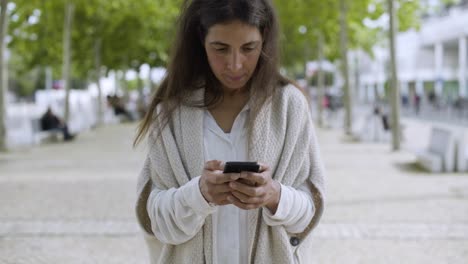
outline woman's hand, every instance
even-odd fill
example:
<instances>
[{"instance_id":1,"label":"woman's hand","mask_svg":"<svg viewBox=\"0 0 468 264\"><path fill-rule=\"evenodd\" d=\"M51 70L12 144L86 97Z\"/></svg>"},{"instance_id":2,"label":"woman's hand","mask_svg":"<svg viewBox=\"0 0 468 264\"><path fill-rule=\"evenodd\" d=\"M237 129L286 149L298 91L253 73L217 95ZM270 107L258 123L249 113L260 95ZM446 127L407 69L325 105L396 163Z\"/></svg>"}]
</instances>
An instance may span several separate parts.
<instances>
[{"instance_id":1,"label":"woman's hand","mask_svg":"<svg viewBox=\"0 0 468 264\"><path fill-rule=\"evenodd\" d=\"M229 188L230 187L232 195L227 197L228 201L238 207L245 210L256 209L263 206L267 207L273 215L275 214L279 203L281 189L281 185L276 181L271 178L271 171L269 167L263 164L260 164L261 168L259 173L245 172L241 172L239 180L228 183Z\"/></svg>"},{"instance_id":2,"label":"woman's hand","mask_svg":"<svg viewBox=\"0 0 468 264\"><path fill-rule=\"evenodd\" d=\"M206 161L200 180L199 184L200 190L203 196L208 203L213 203L217 205L224 205L232 203L228 201L227 197L231 195L232 190L229 186L229 182L239 179L240 175L239 173L223 173L224 165L223 161L216 160Z\"/></svg>"}]
</instances>

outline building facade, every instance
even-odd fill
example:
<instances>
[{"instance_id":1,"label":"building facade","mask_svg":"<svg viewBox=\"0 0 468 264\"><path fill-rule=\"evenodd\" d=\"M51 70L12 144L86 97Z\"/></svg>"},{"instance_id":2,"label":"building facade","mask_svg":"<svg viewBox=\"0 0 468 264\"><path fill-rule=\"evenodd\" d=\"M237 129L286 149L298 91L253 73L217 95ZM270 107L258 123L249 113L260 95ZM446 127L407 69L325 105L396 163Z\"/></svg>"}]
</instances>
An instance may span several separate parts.
<instances>
[{"instance_id":1,"label":"building facade","mask_svg":"<svg viewBox=\"0 0 468 264\"><path fill-rule=\"evenodd\" d=\"M442 14L425 18L419 31L413 30L398 34L397 41L397 65L400 83L401 95L412 99L416 94L424 98L431 95L447 102L452 102L460 98L467 98L468 94L468 6L467 3L448 9ZM357 93L360 100L373 100L386 96L386 88L389 77L389 47L374 47L374 54L373 58L362 52L354 52L349 56L354 59L353 68L358 74L353 76L355 80Z\"/></svg>"}]
</instances>

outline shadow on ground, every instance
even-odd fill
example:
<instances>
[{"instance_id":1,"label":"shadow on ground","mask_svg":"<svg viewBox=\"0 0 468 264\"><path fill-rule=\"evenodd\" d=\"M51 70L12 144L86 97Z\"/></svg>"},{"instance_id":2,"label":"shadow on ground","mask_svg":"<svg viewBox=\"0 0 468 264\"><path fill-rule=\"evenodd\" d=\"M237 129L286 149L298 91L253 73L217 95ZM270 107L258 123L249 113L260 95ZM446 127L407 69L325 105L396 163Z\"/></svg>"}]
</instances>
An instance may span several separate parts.
<instances>
[{"instance_id":1,"label":"shadow on ground","mask_svg":"<svg viewBox=\"0 0 468 264\"><path fill-rule=\"evenodd\" d=\"M414 176L414 175L418 176L425 175L431 175L430 173L420 166L417 162L413 161L414 162L395 162L394 164L396 168L403 172L410 173Z\"/></svg>"}]
</instances>

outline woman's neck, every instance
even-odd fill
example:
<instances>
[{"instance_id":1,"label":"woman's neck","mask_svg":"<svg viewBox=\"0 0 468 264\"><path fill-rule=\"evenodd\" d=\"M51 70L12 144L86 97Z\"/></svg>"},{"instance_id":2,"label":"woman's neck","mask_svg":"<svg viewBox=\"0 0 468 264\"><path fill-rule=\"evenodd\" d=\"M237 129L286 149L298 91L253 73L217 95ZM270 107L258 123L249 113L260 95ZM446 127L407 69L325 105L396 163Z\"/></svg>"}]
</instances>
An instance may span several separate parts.
<instances>
[{"instance_id":1,"label":"woman's neck","mask_svg":"<svg viewBox=\"0 0 468 264\"><path fill-rule=\"evenodd\" d=\"M236 97L240 95L241 96L248 95L248 90L246 86L243 87L238 89L231 89L223 87L223 93L224 97Z\"/></svg>"},{"instance_id":2,"label":"woman's neck","mask_svg":"<svg viewBox=\"0 0 468 264\"><path fill-rule=\"evenodd\" d=\"M235 120L235 119L242 110L249 100L249 91L237 91L235 92L224 93L223 99L215 105L209 109L210 112L218 124L224 132L229 133Z\"/></svg>"}]
</instances>

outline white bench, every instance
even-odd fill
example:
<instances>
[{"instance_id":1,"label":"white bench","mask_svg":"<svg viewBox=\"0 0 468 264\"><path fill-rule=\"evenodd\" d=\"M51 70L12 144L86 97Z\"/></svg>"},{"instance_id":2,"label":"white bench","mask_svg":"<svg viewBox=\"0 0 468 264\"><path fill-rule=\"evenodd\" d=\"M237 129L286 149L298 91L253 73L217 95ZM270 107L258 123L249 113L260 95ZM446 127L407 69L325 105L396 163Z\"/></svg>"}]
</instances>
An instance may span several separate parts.
<instances>
[{"instance_id":1,"label":"white bench","mask_svg":"<svg viewBox=\"0 0 468 264\"><path fill-rule=\"evenodd\" d=\"M468 170L468 130L464 130L460 131L459 136L457 142L457 153L456 151L457 159L457 171L460 172L467 172Z\"/></svg>"},{"instance_id":2,"label":"white bench","mask_svg":"<svg viewBox=\"0 0 468 264\"><path fill-rule=\"evenodd\" d=\"M422 151L417 154L417 160L420 165L431 172L453 172L455 169L455 151L456 139L453 131L449 129L440 127L432 127L431 134L428 149Z\"/></svg>"},{"instance_id":3,"label":"white bench","mask_svg":"<svg viewBox=\"0 0 468 264\"><path fill-rule=\"evenodd\" d=\"M356 117L353 124L351 133L354 139L358 141L366 142L390 142L392 134L391 133L391 129L387 130L384 129L382 117L381 115L369 114L370 115ZM400 123L400 140L403 141L404 139L404 135L403 131L405 127L404 128L404 124Z\"/></svg>"},{"instance_id":4,"label":"white bench","mask_svg":"<svg viewBox=\"0 0 468 264\"><path fill-rule=\"evenodd\" d=\"M34 144L39 144L43 142L57 142L59 141L62 134L63 134L61 130L47 130L45 131L41 129L41 125L40 118L34 118L32 119L31 120L32 132L32 136Z\"/></svg>"},{"instance_id":5,"label":"white bench","mask_svg":"<svg viewBox=\"0 0 468 264\"><path fill-rule=\"evenodd\" d=\"M351 134L354 140L361 141L365 138L366 132L366 127L367 121L365 116L357 116L359 117L355 118L351 128Z\"/></svg>"}]
</instances>

